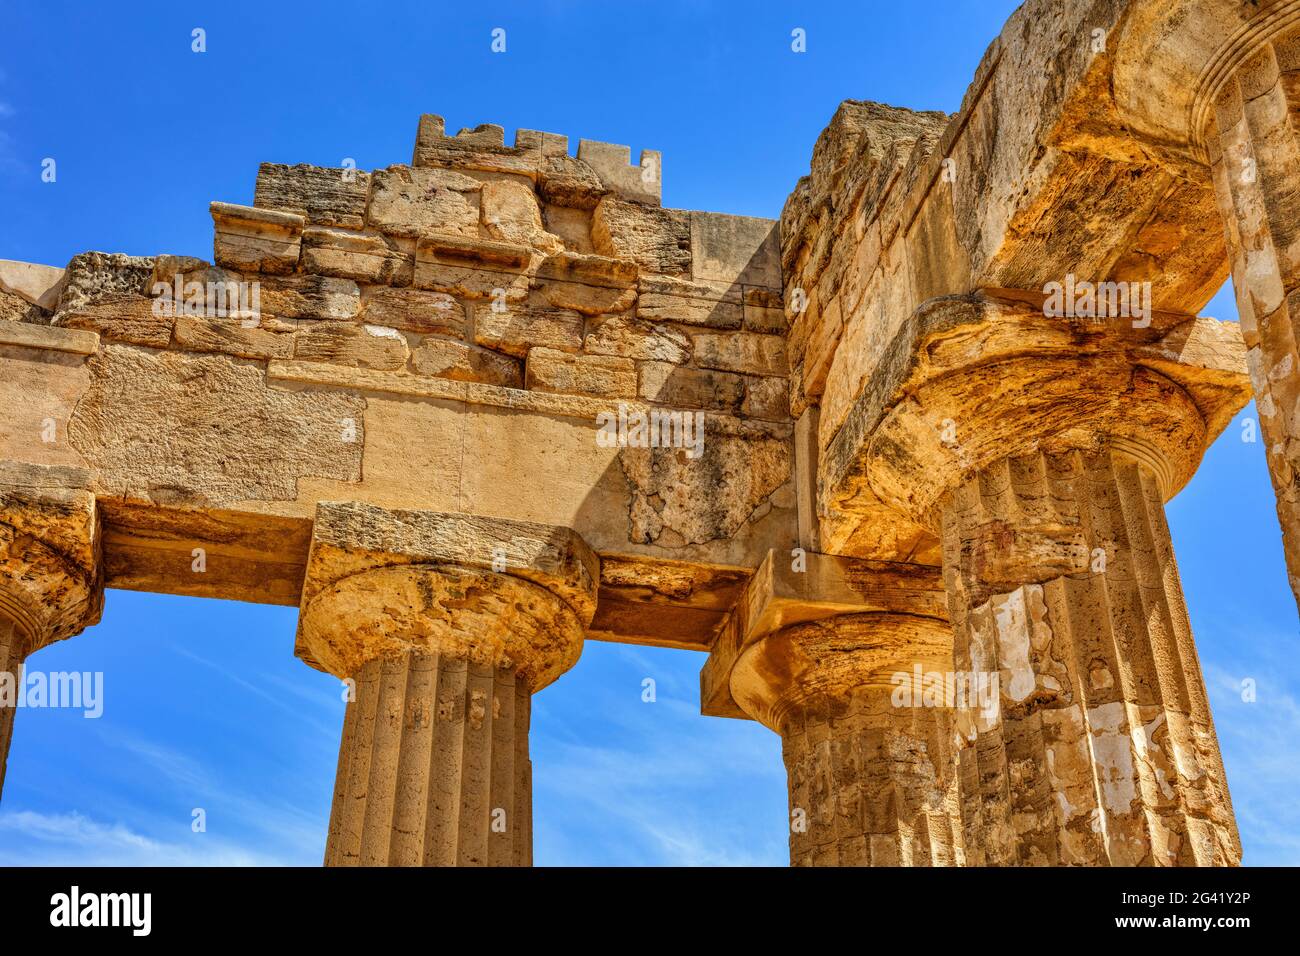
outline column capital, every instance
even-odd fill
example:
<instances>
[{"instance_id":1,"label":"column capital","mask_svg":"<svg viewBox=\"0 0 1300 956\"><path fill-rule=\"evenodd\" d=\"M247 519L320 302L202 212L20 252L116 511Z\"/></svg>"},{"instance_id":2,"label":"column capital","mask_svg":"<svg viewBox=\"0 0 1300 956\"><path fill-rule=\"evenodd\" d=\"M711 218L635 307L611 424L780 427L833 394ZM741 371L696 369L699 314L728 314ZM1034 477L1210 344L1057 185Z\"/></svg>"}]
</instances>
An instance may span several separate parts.
<instances>
[{"instance_id":1,"label":"column capital","mask_svg":"<svg viewBox=\"0 0 1300 956\"><path fill-rule=\"evenodd\" d=\"M318 505L302 597L297 652L307 663L341 677L355 676L367 662L420 650L513 672L534 692L550 683L578 660L585 630L594 613L599 574L597 557L572 529L470 515L385 508L347 501Z\"/></svg>"},{"instance_id":2,"label":"column capital","mask_svg":"<svg viewBox=\"0 0 1300 956\"><path fill-rule=\"evenodd\" d=\"M724 626L701 673L702 713L715 716L751 717L772 727L773 708L779 700L846 689L865 681L877 686L897 669L910 670L916 660L951 667L952 632L947 620L947 601L939 569L920 565L868 560L800 551L795 555L772 550L755 573Z\"/></svg>"},{"instance_id":3,"label":"column capital","mask_svg":"<svg viewBox=\"0 0 1300 956\"><path fill-rule=\"evenodd\" d=\"M1206 448L1251 398L1243 344L1236 324L1188 315L1151 311L1143 317L1050 315L1045 295L998 289L932 300L922 305L894 336L864 390L823 452L820 510L874 515L880 502L914 522L937 531L940 500L973 473L1012 455L1115 447L1146 464L1157 477L1166 500L1189 480Z\"/></svg>"},{"instance_id":4,"label":"column capital","mask_svg":"<svg viewBox=\"0 0 1300 956\"><path fill-rule=\"evenodd\" d=\"M82 469L40 466L6 461L0 463L0 614L14 623L22 642L21 657L49 644L73 636L100 619L103 603L103 589L99 519L89 474Z\"/></svg>"},{"instance_id":5,"label":"column capital","mask_svg":"<svg viewBox=\"0 0 1300 956\"><path fill-rule=\"evenodd\" d=\"M731 694L743 711L779 734L785 732L790 721L810 712L832 717L848 710L859 695L898 687L897 674L910 686L914 669L945 674L952 670L952 630L946 620L903 613L880 612L841 615L793 625L771 633L749 645L737 660L731 675Z\"/></svg>"}]
</instances>

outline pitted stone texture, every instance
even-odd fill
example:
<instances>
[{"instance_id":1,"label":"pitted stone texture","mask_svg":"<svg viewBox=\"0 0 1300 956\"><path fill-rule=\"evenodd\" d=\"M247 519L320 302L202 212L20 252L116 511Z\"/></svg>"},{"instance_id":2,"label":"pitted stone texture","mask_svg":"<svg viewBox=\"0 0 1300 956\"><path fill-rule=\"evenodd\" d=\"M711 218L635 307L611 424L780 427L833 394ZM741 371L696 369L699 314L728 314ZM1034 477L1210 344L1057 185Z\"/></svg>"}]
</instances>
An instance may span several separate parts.
<instances>
[{"instance_id":1,"label":"pitted stone texture","mask_svg":"<svg viewBox=\"0 0 1300 956\"><path fill-rule=\"evenodd\" d=\"M357 673L355 700L347 705L325 859L326 866L528 866L532 862L531 779L528 739L531 698L525 683L508 671L440 653L411 650L398 656L370 661Z\"/></svg>"},{"instance_id":2,"label":"pitted stone texture","mask_svg":"<svg viewBox=\"0 0 1300 956\"><path fill-rule=\"evenodd\" d=\"M887 689L875 688L856 695L839 707L816 707L793 714L783 734L783 758L788 772L792 830L790 840L792 866L959 866L966 863L959 818L959 796L953 758L951 711L940 708L894 708Z\"/></svg>"},{"instance_id":3,"label":"pitted stone texture","mask_svg":"<svg viewBox=\"0 0 1300 956\"><path fill-rule=\"evenodd\" d=\"M692 422L702 420L702 453L698 458L686 447L628 447L621 450L618 458L633 495L628 536L634 542L680 546L730 538L771 503L793 475L793 453L788 426L745 421L700 413Z\"/></svg>"},{"instance_id":4,"label":"pitted stone texture","mask_svg":"<svg viewBox=\"0 0 1300 956\"><path fill-rule=\"evenodd\" d=\"M430 232L438 232L477 238L480 213L480 196L483 186L481 182L463 174L447 170L419 168L396 165L374 173L372 190L367 215L367 224L390 235L414 237Z\"/></svg>"},{"instance_id":5,"label":"pitted stone texture","mask_svg":"<svg viewBox=\"0 0 1300 956\"><path fill-rule=\"evenodd\" d=\"M64 275L64 283L52 322L57 325L63 323L64 317L95 303L144 297L148 296L154 275L155 257L137 257L116 253L87 252L76 255L70 260Z\"/></svg>"},{"instance_id":6,"label":"pitted stone texture","mask_svg":"<svg viewBox=\"0 0 1300 956\"><path fill-rule=\"evenodd\" d=\"M731 673L731 694L742 710L781 735L789 781L792 865L961 865L964 860L951 706L945 700L932 707L923 706L918 685L915 698L896 699L896 688L914 684L913 669L946 675L952 671L951 630L944 619L897 613L860 613L841 615L782 628L751 644L741 653Z\"/></svg>"},{"instance_id":7,"label":"pitted stone texture","mask_svg":"<svg viewBox=\"0 0 1300 956\"><path fill-rule=\"evenodd\" d=\"M256 183L254 205L259 208L273 209L303 215L307 222L318 225L360 229L363 224L371 180L371 173L353 169L316 167L304 164L291 166L263 162L259 169Z\"/></svg>"},{"instance_id":8,"label":"pitted stone texture","mask_svg":"<svg viewBox=\"0 0 1300 956\"><path fill-rule=\"evenodd\" d=\"M1241 849L1209 707L1177 574L1158 481L1147 466L1116 450L1016 457L988 468L959 488L945 503L943 515L944 571L955 635L955 670L997 675L1001 702L997 717L967 708L958 711L964 830L969 863L980 865L1233 865L1240 861ZM1045 536L1065 547L1039 547ZM990 537L990 525L1005 530Z\"/></svg>"}]
</instances>

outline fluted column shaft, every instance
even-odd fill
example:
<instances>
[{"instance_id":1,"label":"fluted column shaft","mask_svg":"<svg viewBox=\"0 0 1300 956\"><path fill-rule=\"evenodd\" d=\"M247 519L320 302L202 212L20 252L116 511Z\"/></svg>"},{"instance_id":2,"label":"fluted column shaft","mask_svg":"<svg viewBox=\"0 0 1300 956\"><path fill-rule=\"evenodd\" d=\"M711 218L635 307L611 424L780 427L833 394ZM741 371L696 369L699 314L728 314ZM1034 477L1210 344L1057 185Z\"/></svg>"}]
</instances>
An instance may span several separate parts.
<instances>
[{"instance_id":1,"label":"fluted column shaft","mask_svg":"<svg viewBox=\"0 0 1300 956\"><path fill-rule=\"evenodd\" d=\"M783 757L788 774L790 811L793 821L790 840L791 864L797 866L954 866L963 862L951 711L945 708L896 707L889 687L874 687L852 695L836 706L829 701L790 714L783 728Z\"/></svg>"},{"instance_id":2,"label":"fluted column shaft","mask_svg":"<svg viewBox=\"0 0 1300 956\"><path fill-rule=\"evenodd\" d=\"M1300 29L1268 42L1247 59L1227 83L1216 104L1213 128L1208 134L1217 197L1225 228L1242 332L1245 339L1267 461L1275 492L1292 590L1300 597L1300 270Z\"/></svg>"},{"instance_id":3,"label":"fluted column shaft","mask_svg":"<svg viewBox=\"0 0 1300 956\"><path fill-rule=\"evenodd\" d=\"M945 619L904 612L877 610L833 615L782 628L753 640L738 657L729 678L733 698L745 713L781 735L789 789L791 864L798 866L923 866L962 865L963 859L952 701L924 696L914 671L942 678L952 670L951 628ZM878 570L855 577L863 601L877 605L924 607L926 602L907 601L903 579ZM924 583L937 577L917 575ZM815 590L807 598L815 605Z\"/></svg>"},{"instance_id":4,"label":"fluted column shaft","mask_svg":"<svg viewBox=\"0 0 1300 956\"><path fill-rule=\"evenodd\" d=\"M0 614L0 680L11 681L15 694L22 691L23 639L15 624ZM0 702L0 796L2 796L6 773L8 755L12 738L17 702L16 696L12 701Z\"/></svg>"},{"instance_id":5,"label":"fluted column shaft","mask_svg":"<svg viewBox=\"0 0 1300 956\"><path fill-rule=\"evenodd\" d=\"M1001 712L992 717L966 712L958 715L967 744L959 756L966 847L970 864L1219 865L1239 863L1240 846L1221 759L1177 572L1157 478L1148 465L1120 450L1026 455L991 464L946 498L942 505L944 570L955 637L955 668L997 674Z\"/></svg>"},{"instance_id":6,"label":"fluted column shaft","mask_svg":"<svg viewBox=\"0 0 1300 956\"><path fill-rule=\"evenodd\" d=\"M531 865L531 766L527 752L531 696L513 672L421 650L411 650L399 656L368 662L356 676L356 696L346 712L325 861L326 865L407 866Z\"/></svg>"}]
</instances>

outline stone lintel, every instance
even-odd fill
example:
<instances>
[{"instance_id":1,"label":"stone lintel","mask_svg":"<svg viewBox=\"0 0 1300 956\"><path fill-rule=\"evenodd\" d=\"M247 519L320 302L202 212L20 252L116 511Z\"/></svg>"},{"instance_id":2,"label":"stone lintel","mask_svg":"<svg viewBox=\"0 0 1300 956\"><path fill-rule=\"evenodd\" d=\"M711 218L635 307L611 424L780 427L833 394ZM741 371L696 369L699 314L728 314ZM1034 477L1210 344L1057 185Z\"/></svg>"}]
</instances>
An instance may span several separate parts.
<instances>
[{"instance_id":1,"label":"stone lintel","mask_svg":"<svg viewBox=\"0 0 1300 956\"><path fill-rule=\"evenodd\" d=\"M795 570L795 557L787 552L771 550L752 578L720 631L701 673L701 712L708 716L747 717L732 698L730 683L732 669L743 651L764 637L790 626L846 615L879 612L946 620L948 606L939 570L928 566L850 558L809 552L804 554L805 570Z\"/></svg>"}]
</instances>

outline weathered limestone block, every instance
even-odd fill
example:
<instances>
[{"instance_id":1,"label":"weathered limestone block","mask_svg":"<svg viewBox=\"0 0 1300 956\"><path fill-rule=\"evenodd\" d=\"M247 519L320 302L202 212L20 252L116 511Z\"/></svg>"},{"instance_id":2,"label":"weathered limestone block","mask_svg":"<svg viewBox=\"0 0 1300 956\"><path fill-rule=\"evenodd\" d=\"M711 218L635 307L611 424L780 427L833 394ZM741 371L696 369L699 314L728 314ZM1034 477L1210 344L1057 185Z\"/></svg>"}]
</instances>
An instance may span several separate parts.
<instances>
[{"instance_id":1,"label":"weathered limestone block","mask_svg":"<svg viewBox=\"0 0 1300 956\"><path fill-rule=\"evenodd\" d=\"M196 352L216 352L252 359L292 358L294 352L294 333L298 325L297 320L281 320L269 316L256 321L233 318L212 318L181 315L176 318L174 328L174 342L179 348Z\"/></svg>"},{"instance_id":2,"label":"weathered limestone block","mask_svg":"<svg viewBox=\"0 0 1300 956\"><path fill-rule=\"evenodd\" d=\"M66 279L66 269L57 267L11 260L0 260L0 291L17 297L49 314L55 310Z\"/></svg>"},{"instance_id":3,"label":"weathered limestone block","mask_svg":"<svg viewBox=\"0 0 1300 956\"><path fill-rule=\"evenodd\" d=\"M260 304L263 312L286 319L348 320L357 317L360 306L360 290L353 280L309 275L287 277L265 278L259 282Z\"/></svg>"},{"instance_id":4,"label":"weathered limestone block","mask_svg":"<svg viewBox=\"0 0 1300 956\"><path fill-rule=\"evenodd\" d=\"M572 310L552 308L530 302L517 305L503 303L504 307L499 309L491 304L484 304L474 310L474 341L480 345L521 358L534 346L576 353L582 349L585 320L581 314Z\"/></svg>"},{"instance_id":5,"label":"weathered limestone block","mask_svg":"<svg viewBox=\"0 0 1300 956\"><path fill-rule=\"evenodd\" d=\"M609 191L596 171L587 162L570 156L566 153L543 157L539 167L538 192L545 201L557 207L592 210Z\"/></svg>"},{"instance_id":6,"label":"weathered limestone block","mask_svg":"<svg viewBox=\"0 0 1300 956\"><path fill-rule=\"evenodd\" d=\"M681 365L689 360L692 348L691 339L684 333L665 325L642 322L627 314L608 316L591 324L583 344L584 353L595 355L615 355L646 361L664 362Z\"/></svg>"},{"instance_id":7,"label":"weathered limestone block","mask_svg":"<svg viewBox=\"0 0 1300 956\"><path fill-rule=\"evenodd\" d=\"M691 227L689 213L647 206L607 196L596 206L592 222L592 238L595 249L603 256L631 260L647 272L670 275L685 275L691 267Z\"/></svg>"},{"instance_id":8,"label":"weathered limestone block","mask_svg":"<svg viewBox=\"0 0 1300 956\"><path fill-rule=\"evenodd\" d=\"M690 246L692 261L692 276L694 280L759 286L774 290L782 289L780 235L779 224L772 220L695 211L690 213Z\"/></svg>"},{"instance_id":9,"label":"weathered limestone block","mask_svg":"<svg viewBox=\"0 0 1300 956\"><path fill-rule=\"evenodd\" d=\"M628 536L630 541L676 548L732 538L749 522L757 520L774 507L793 505L790 481L794 469L789 427L699 412L669 428L669 439L679 427L680 441L663 442L664 427L649 426L662 437L659 445L621 448L618 460L632 491Z\"/></svg>"},{"instance_id":10,"label":"weathered limestone block","mask_svg":"<svg viewBox=\"0 0 1300 956\"><path fill-rule=\"evenodd\" d=\"M152 285L155 257L135 257L117 253L87 252L74 256L68 263L53 322L58 325L63 314L80 310L89 305L108 300L148 296Z\"/></svg>"},{"instance_id":11,"label":"weathered limestone block","mask_svg":"<svg viewBox=\"0 0 1300 956\"><path fill-rule=\"evenodd\" d=\"M0 290L0 321L33 323L38 324L48 324L52 313L32 304L19 295Z\"/></svg>"},{"instance_id":12,"label":"weathered limestone block","mask_svg":"<svg viewBox=\"0 0 1300 956\"><path fill-rule=\"evenodd\" d=\"M300 254L305 217L300 214L218 202L212 202L209 209L214 223L214 261L220 266L236 270L281 275L291 274L296 270Z\"/></svg>"},{"instance_id":13,"label":"weathered limestone block","mask_svg":"<svg viewBox=\"0 0 1300 956\"><path fill-rule=\"evenodd\" d=\"M369 324L418 333L440 334L459 338L467 334L466 307L446 293L407 289L394 289L386 287L363 289L362 320Z\"/></svg>"},{"instance_id":14,"label":"weathered limestone block","mask_svg":"<svg viewBox=\"0 0 1300 956\"><path fill-rule=\"evenodd\" d=\"M637 379L636 362L625 357L590 355L573 355L546 348L534 348L529 350L526 363L526 387L530 390L588 395L613 398L634 397L637 393Z\"/></svg>"},{"instance_id":15,"label":"weathered limestone block","mask_svg":"<svg viewBox=\"0 0 1300 956\"><path fill-rule=\"evenodd\" d=\"M302 236L302 263L305 272L366 283L376 283L394 286L410 286L413 277L414 249L408 244L406 248L387 236L353 233L331 228L313 226L306 229Z\"/></svg>"},{"instance_id":16,"label":"weathered limestone block","mask_svg":"<svg viewBox=\"0 0 1300 956\"><path fill-rule=\"evenodd\" d=\"M107 343L86 361L88 377L67 427L69 444L95 473L98 492L123 499L212 509L237 502L294 500L302 475L358 482L365 435L365 399L336 392L294 392L268 387L264 365L227 356L158 351Z\"/></svg>"},{"instance_id":17,"label":"weathered limestone block","mask_svg":"<svg viewBox=\"0 0 1300 956\"><path fill-rule=\"evenodd\" d=\"M567 138L555 134L518 130L514 147L504 146L504 128L491 124L483 124L471 130L463 129L454 136L446 135L444 118L434 114L424 114L420 116L412 166L513 174L536 177L541 163L547 156L567 154Z\"/></svg>"},{"instance_id":18,"label":"weathered limestone block","mask_svg":"<svg viewBox=\"0 0 1300 956\"><path fill-rule=\"evenodd\" d=\"M670 321L688 325L723 330L739 330L744 323L744 307L736 295L734 301L718 301L707 299L647 292L642 291L637 300L637 313L639 317L653 321Z\"/></svg>"},{"instance_id":19,"label":"weathered limestone block","mask_svg":"<svg viewBox=\"0 0 1300 956\"><path fill-rule=\"evenodd\" d=\"M662 157L658 151L643 150L637 166L630 163L630 147L587 140L580 140L576 158L595 172L605 189L626 200L656 206L660 204Z\"/></svg>"},{"instance_id":20,"label":"weathered limestone block","mask_svg":"<svg viewBox=\"0 0 1300 956\"><path fill-rule=\"evenodd\" d=\"M536 282L544 299L555 307L576 311L586 316L629 311L636 301L638 265L630 260L613 258L603 255L564 252L546 257L537 267Z\"/></svg>"},{"instance_id":21,"label":"weathered limestone block","mask_svg":"<svg viewBox=\"0 0 1300 956\"><path fill-rule=\"evenodd\" d=\"M325 865L529 865L531 861L531 771L527 739L531 694L550 684L577 661L594 606L599 563L580 538L565 528L433 512L389 511L361 504L319 505L300 616L299 654L311 664L354 682L355 694L345 716Z\"/></svg>"},{"instance_id":22,"label":"weathered limestone block","mask_svg":"<svg viewBox=\"0 0 1300 956\"><path fill-rule=\"evenodd\" d=\"M745 377L734 373L689 368L666 362L643 362L638 364L638 394L644 400L672 406L734 412L738 410L746 394Z\"/></svg>"},{"instance_id":23,"label":"weathered limestone block","mask_svg":"<svg viewBox=\"0 0 1300 956\"><path fill-rule=\"evenodd\" d=\"M417 237L426 233L435 232L474 238L479 235L480 201L483 183L463 174L447 170L395 165L375 172L367 215L368 226L394 236Z\"/></svg>"},{"instance_id":24,"label":"weathered limestone block","mask_svg":"<svg viewBox=\"0 0 1300 956\"><path fill-rule=\"evenodd\" d=\"M1245 56L1225 85L1211 115L1213 129L1208 131L1217 197L1225 228L1241 325L1247 348L1268 464L1274 487L1292 589L1300 601L1300 495L1295 478L1300 472L1300 347L1296 330L1300 317L1300 205L1297 195L1297 171L1300 167L1300 29L1294 29L1261 44L1253 55Z\"/></svg>"},{"instance_id":25,"label":"weathered limestone block","mask_svg":"<svg viewBox=\"0 0 1300 956\"><path fill-rule=\"evenodd\" d=\"M785 314L780 293L774 292L758 287L752 287L745 290L743 321L746 331L776 334L785 334L788 330L789 324Z\"/></svg>"},{"instance_id":26,"label":"weathered limestone block","mask_svg":"<svg viewBox=\"0 0 1300 956\"><path fill-rule=\"evenodd\" d=\"M304 322L294 334L294 357L301 360L323 362L352 367L387 370L404 368L411 353L405 339L396 329L368 324L360 325L350 322Z\"/></svg>"},{"instance_id":27,"label":"weathered limestone block","mask_svg":"<svg viewBox=\"0 0 1300 956\"><path fill-rule=\"evenodd\" d=\"M789 381L782 377L765 377L747 376L745 380L745 395L742 411L742 416L777 421L788 421L790 417L789 392Z\"/></svg>"},{"instance_id":28,"label":"weathered limestone block","mask_svg":"<svg viewBox=\"0 0 1300 956\"><path fill-rule=\"evenodd\" d=\"M264 162L259 168L255 191L254 206L300 214L311 224L360 230L363 226L372 175L361 170L317 167L303 164L291 166Z\"/></svg>"},{"instance_id":29,"label":"weathered limestone block","mask_svg":"<svg viewBox=\"0 0 1300 956\"><path fill-rule=\"evenodd\" d=\"M517 301L528 297L529 279L523 270L531 263L532 251L528 246L486 239L471 239L438 235L426 235L417 240L414 286L471 299L489 298L498 302Z\"/></svg>"},{"instance_id":30,"label":"weathered limestone block","mask_svg":"<svg viewBox=\"0 0 1300 956\"><path fill-rule=\"evenodd\" d=\"M542 209L542 216L546 230L560 239L566 252L582 255L592 255L595 251L591 241L591 217L588 211L544 202Z\"/></svg>"},{"instance_id":31,"label":"weathered limestone block","mask_svg":"<svg viewBox=\"0 0 1300 956\"><path fill-rule=\"evenodd\" d=\"M838 224L848 221L865 200L869 200L882 166L889 168L906 160L917 141L940 134L950 118L938 112L921 112L864 101L847 100L842 102L814 145L809 175L801 179L783 209L780 230L783 262L788 284L810 292L831 260Z\"/></svg>"},{"instance_id":32,"label":"weathered limestone block","mask_svg":"<svg viewBox=\"0 0 1300 956\"><path fill-rule=\"evenodd\" d=\"M742 332L730 333L696 333L692 336L695 349L695 363L701 367L783 377L788 371L784 337Z\"/></svg>"},{"instance_id":33,"label":"weathered limestone block","mask_svg":"<svg viewBox=\"0 0 1300 956\"><path fill-rule=\"evenodd\" d=\"M412 366L417 374L463 381L477 382L511 388L521 388L523 381L523 363L517 359L485 349L478 348L461 342L435 338L425 338L412 352Z\"/></svg>"},{"instance_id":34,"label":"weathered limestone block","mask_svg":"<svg viewBox=\"0 0 1300 956\"><path fill-rule=\"evenodd\" d=\"M527 275L497 271L461 264L447 264L417 257L414 284L418 288L434 291L457 297L474 300L489 299L496 301L512 303L525 300L529 294L530 287ZM553 303L561 307L568 307L558 303Z\"/></svg>"},{"instance_id":35,"label":"weathered limestone block","mask_svg":"<svg viewBox=\"0 0 1300 956\"><path fill-rule=\"evenodd\" d=\"M165 349L172 340L173 315L160 314L154 299L137 296L122 296L87 303L79 307L60 311L51 319L51 324L66 328L96 332L105 339Z\"/></svg>"},{"instance_id":36,"label":"weathered limestone block","mask_svg":"<svg viewBox=\"0 0 1300 956\"><path fill-rule=\"evenodd\" d=\"M538 263L536 273L537 280L574 283L620 290L630 289L635 292L641 267L634 260L602 254L598 255L565 251L547 256Z\"/></svg>"},{"instance_id":37,"label":"weathered limestone block","mask_svg":"<svg viewBox=\"0 0 1300 956\"><path fill-rule=\"evenodd\" d=\"M23 661L31 654L49 644L74 635L99 620L103 604L100 530L94 495L90 488L90 474L83 470L0 462L0 681L11 682L10 692L21 686ZM2 792L17 703L11 693L0 709L0 788Z\"/></svg>"},{"instance_id":38,"label":"weathered limestone block","mask_svg":"<svg viewBox=\"0 0 1300 956\"><path fill-rule=\"evenodd\" d=\"M657 151L642 151L640 165L631 164L629 147L591 141L580 141L576 159L568 154L568 139L562 135L523 129L516 131L514 146L505 146L505 129L493 124L485 124L447 136L443 117L425 113L420 119L413 159L413 166L471 170L475 172L524 176L536 182L540 193L548 203L591 210L604 195L612 193L629 200L658 206L661 188L661 157Z\"/></svg>"},{"instance_id":39,"label":"weathered limestone block","mask_svg":"<svg viewBox=\"0 0 1300 956\"><path fill-rule=\"evenodd\" d=\"M565 243L558 237L548 232L543 224L540 207L536 195L530 187L516 180L501 179L483 183L481 193L481 223L488 236L498 240L529 245L543 252L552 253L563 251Z\"/></svg>"},{"instance_id":40,"label":"weathered limestone block","mask_svg":"<svg viewBox=\"0 0 1300 956\"><path fill-rule=\"evenodd\" d=\"M553 280L542 283L541 293L547 302L557 308L575 311L585 316L598 316L610 313L622 313L632 308L637 300L636 288L616 288Z\"/></svg>"}]
</instances>

